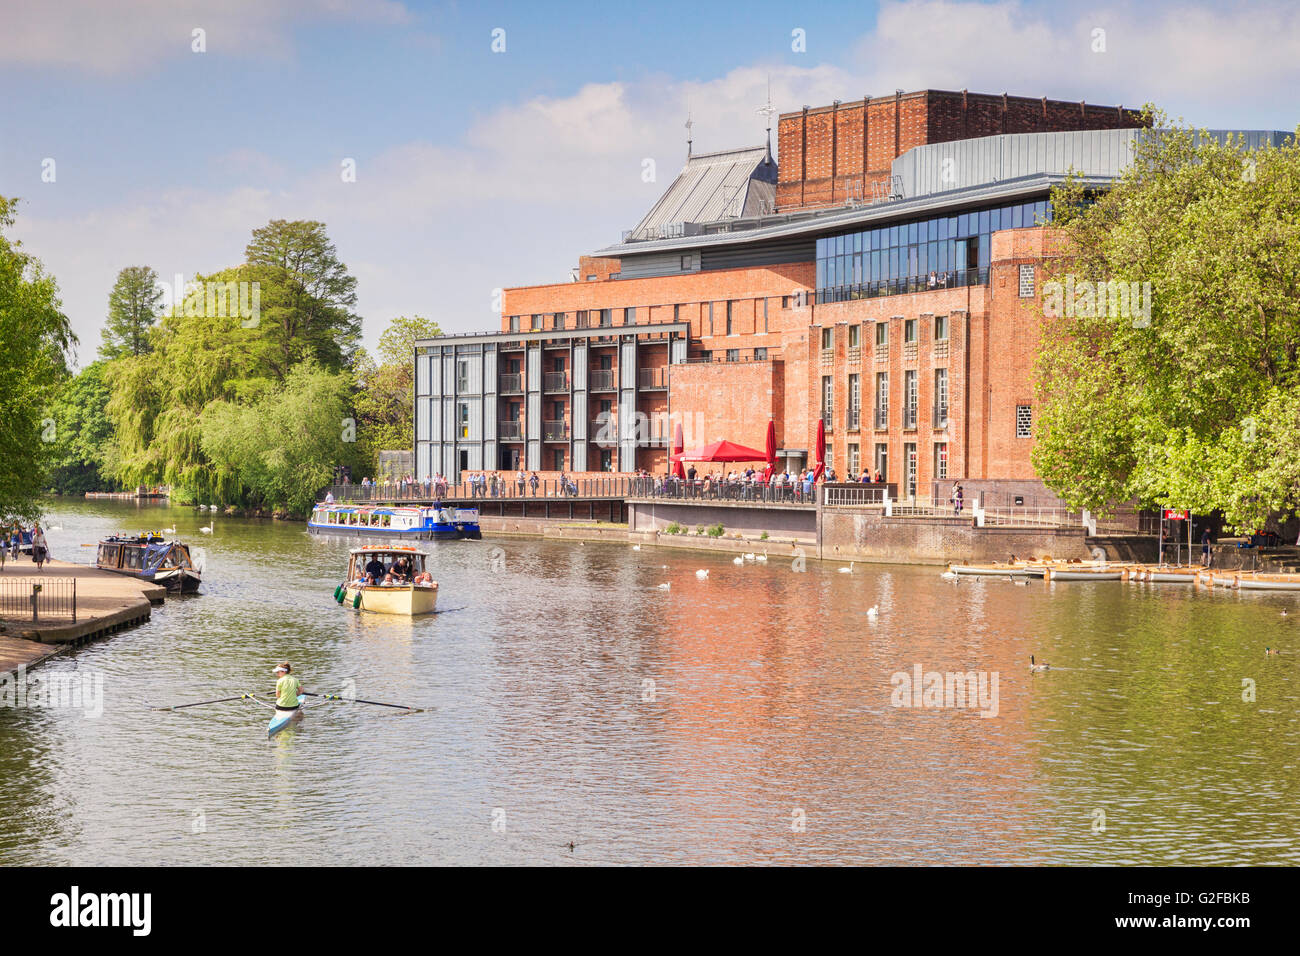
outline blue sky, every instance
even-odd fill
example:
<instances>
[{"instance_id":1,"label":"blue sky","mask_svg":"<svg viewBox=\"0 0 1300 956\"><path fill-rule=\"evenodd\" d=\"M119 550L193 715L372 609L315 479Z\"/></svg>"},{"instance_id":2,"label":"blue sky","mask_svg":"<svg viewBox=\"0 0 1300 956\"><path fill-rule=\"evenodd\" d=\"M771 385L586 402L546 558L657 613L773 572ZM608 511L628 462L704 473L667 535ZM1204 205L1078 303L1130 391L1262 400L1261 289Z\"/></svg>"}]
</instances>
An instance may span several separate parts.
<instances>
[{"instance_id":1,"label":"blue sky","mask_svg":"<svg viewBox=\"0 0 1300 956\"><path fill-rule=\"evenodd\" d=\"M209 272L237 263L252 229L273 218L321 218L355 276L368 345L394 315L423 313L453 332L492 327L494 288L565 280L578 255L609 243L634 224L681 167L687 109L694 116L696 148L706 150L761 142L767 80L778 110L923 87L998 92L1137 106L1149 100L1198 125L1294 129L1300 118L1300 12L1291 4L926 2L842 3L432 3L391 0L46 0L1 0L0 194L22 198L17 235L56 274L86 362L97 348L108 291L123 265L151 265L163 276ZM344 184L339 174L344 159L356 160L357 182ZM205 30L206 53L191 51L194 29ZM492 52L492 30L505 30L505 52ZM40 181L46 158L55 160L55 182ZM641 180L646 158L655 160L656 181ZM794 30L805 32L806 51L791 49Z\"/></svg>"}]
</instances>

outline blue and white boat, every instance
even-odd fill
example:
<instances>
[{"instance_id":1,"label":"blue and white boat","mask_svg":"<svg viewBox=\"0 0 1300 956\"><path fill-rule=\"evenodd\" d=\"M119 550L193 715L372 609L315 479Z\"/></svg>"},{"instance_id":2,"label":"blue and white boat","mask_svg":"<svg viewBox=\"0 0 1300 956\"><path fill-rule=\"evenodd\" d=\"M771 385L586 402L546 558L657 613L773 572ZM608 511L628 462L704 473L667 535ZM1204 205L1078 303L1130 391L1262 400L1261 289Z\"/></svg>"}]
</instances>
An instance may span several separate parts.
<instances>
[{"instance_id":1,"label":"blue and white boat","mask_svg":"<svg viewBox=\"0 0 1300 956\"><path fill-rule=\"evenodd\" d=\"M478 509L436 506L432 507L394 507L347 505L332 503L319 503L314 508L307 525L309 533L335 533L374 536L396 539L436 540L481 539Z\"/></svg>"},{"instance_id":2,"label":"blue and white boat","mask_svg":"<svg viewBox=\"0 0 1300 956\"><path fill-rule=\"evenodd\" d=\"M119 535L107 537L99 542L96 555L96 568L135 577L146 582L163 586L170 590L189 593L197 590L201 581L200 570L191 556L188 546L180 542L168 540L153 531L132 536Z\"/></svg>"}]
</instances>

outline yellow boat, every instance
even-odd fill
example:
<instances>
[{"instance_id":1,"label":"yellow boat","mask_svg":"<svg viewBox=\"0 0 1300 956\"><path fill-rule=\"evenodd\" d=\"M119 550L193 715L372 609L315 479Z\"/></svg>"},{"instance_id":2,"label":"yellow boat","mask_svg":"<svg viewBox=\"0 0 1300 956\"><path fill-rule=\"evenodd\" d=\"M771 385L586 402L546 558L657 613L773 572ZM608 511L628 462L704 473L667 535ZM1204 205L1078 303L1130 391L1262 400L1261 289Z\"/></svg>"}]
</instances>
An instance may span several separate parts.
<instances>
[{"instance_id":1,"label":"yellow boat","mask_svg":"<svg viewBox=\"0 0 1300 956\"><path fill-rule=\"evenodd\" d=\"M347 578L335 591L335 600L343 606L377 613L410 616L432 613L436 605L438 585L426 572L426 554L411 546L376 546L351 549ZM393 573L393 567L403 558L409 563L410 574Z\"/></svg>"}]
</instances>

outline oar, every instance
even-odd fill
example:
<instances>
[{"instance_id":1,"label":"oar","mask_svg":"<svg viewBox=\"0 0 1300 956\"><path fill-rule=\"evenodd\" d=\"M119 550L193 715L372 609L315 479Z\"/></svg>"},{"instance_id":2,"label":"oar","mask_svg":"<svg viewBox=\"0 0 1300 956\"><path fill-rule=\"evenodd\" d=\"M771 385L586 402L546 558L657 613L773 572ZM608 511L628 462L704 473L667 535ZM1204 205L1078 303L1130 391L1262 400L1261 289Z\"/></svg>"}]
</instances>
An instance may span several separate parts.
<instances>
[{"instance_id":1,"label":"oar","mask_svg":"<svg viewBox=\"0 0 1300 956\"><path fill-rule=\"evenodd\" d=\"M238 700L250 699L257 700L252 694L241 694L241 695L178 705L167 707L156 707L151 709L158 711L170 711L197 706L226 702Z\"/></svg>"},{"instance_id":2,"label":"oar","mask_svg":"<svg viewBox=\"0 0 1300 956\"><path fill-rule=\"evenodd\" d=\"M324 700L333 700L337 701L357 703L401 709L416 713L423 712L423 708L417 708L407 705L379 702L355 698L345 697L341 695L308 693L304 692L305 696L319 697Z\"/></svg>"}]
</instances>

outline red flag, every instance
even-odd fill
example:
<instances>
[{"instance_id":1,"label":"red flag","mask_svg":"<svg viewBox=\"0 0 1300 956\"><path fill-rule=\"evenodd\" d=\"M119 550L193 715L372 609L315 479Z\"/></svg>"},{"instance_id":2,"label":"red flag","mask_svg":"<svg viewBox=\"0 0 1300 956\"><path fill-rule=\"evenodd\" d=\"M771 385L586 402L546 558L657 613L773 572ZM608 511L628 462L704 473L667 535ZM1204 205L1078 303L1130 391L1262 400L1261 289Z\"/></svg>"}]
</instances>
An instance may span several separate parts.
<instances>
[{"instance_id":1,"label":"red flag","mask_svg":"<svg viewBox=\"0 0 1300 956\"><path fill-rule=\"evenodd\" d=\"M825 434L824 419L818 417L815 446L816 462L814 472L814 482L821 480L825 470Z\"/></svg>"}]
</instances>

